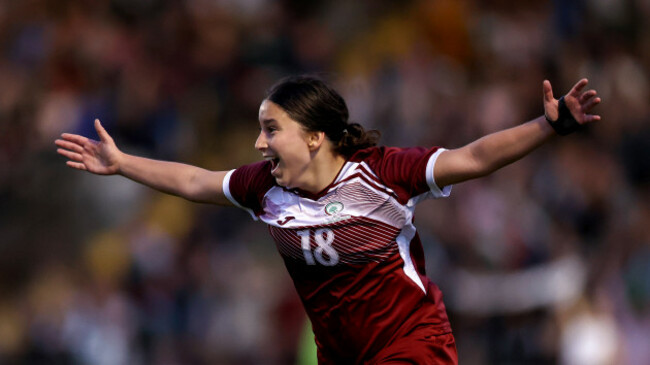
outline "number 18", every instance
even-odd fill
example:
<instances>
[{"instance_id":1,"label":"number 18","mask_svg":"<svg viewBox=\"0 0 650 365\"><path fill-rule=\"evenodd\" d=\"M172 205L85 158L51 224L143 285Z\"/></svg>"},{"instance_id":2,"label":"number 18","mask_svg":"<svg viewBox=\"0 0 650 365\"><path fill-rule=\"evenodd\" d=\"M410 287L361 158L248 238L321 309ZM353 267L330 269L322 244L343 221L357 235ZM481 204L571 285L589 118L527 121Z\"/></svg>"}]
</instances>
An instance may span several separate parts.
<instances>
[{"instance_id":1,"label":"number 18","mask_svg":"<svg viewBox=\"0 0 650 365\"><path fill-rule=\"evenodd\" d=\"M334 233L331 229L325 228L315 230L314 237L317 245L312 254L311 245L311 230L309 229L298 231L297 233L301 238L301 244L305 260L308 265L315 265L316 261L325 266L333 266L337 264L339 260L339 255L332 245L334 241ZM322 254L325 253L327 257Z\"/></svg>"}]
</instances>

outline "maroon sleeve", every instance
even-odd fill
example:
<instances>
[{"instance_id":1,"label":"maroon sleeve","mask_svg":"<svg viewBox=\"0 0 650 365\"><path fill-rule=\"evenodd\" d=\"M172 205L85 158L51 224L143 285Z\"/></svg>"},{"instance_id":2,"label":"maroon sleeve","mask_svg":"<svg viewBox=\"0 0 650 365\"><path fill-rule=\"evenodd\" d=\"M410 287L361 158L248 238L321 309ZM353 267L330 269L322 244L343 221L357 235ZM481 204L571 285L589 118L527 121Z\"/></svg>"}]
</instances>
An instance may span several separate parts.
<instances>
[{"instance_id":1,"label":"maroon sleeve","mask_svg":"<svg viewBox=\"0 0 650 365\"><path fill-rule=\"evenodd\" d=\"M406 201L413 197L432 191L431 181L428 181L427 168L433 154L441 148L437 147L428 148L420 147L400 148L398 147L379 147L369 151L367 155L362 160L367 163L372 170L377 174L380 180L394 191L400 199ZM429 177L432 181L432 172Z\"/></svg>"},{"instance_id":2,"label":"maroon sleeve","mask_svg":"<svg viewBox=\"0 0 650 365\"><path fill-rule=\"evenodd\" d=\"M224 191L229 200L248 211L255 217L263 213L263 209L262 205L264 196L269 189L275 185L275 180L270 173L271 167L271 163L267 161L261 161L256 163L242 166L232 171L224 182Z\"/></svg>"}]
</instances>

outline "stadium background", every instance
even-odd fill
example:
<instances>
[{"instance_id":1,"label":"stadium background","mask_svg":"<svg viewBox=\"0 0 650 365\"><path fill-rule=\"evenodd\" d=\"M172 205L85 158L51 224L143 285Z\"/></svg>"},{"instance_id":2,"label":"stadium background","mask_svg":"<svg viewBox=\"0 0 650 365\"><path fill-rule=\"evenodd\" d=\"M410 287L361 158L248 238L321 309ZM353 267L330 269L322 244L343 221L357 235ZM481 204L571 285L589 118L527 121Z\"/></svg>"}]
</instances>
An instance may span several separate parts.
<instances>
[{"instance_id":1,"label":"stadium background","mask_svg":"<svg viewBox=\"0 0 650 365\"><path fill-rule=\"evenodd\" d=\"M542 114L541 81L549 77L557 94L565 92L581 77L588 77L605 102L597 108L604 121L570 137L557 138L522 161L487 178L455 186L451 198L421 205L416 220L427 251L429 274L443 289L457 340L462 364L650 364L650 125L648 73L650 62L650 0L539 1L471 0L374 1L168 0L1 0L0 5L0 364L309 364L310 348L302 310L266 228L238 210L190 203L149 190L120 177L96 177L66 168L52 141L64 130L94 136L92 120L98 116L123 150L150 157L191 163L213 169L227 169L260 159L253 146L257 131L257 109L266 89L282 75L316 71L331 79L347 100L354 120L383 132L382 144L459 146L485 134Z\"/></svg>"}]
</instances>

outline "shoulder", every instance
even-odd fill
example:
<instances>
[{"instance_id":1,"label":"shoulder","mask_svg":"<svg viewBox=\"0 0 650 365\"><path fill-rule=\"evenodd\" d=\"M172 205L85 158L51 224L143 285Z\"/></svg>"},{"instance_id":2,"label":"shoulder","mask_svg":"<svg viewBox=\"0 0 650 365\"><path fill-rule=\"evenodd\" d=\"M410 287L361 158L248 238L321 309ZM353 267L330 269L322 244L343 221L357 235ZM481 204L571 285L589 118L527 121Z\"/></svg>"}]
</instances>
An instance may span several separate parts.
<instances>
[{"instance_id":1,"label":"shoulder","mask_svg":"<svg viewBox=\"0 0 650 365\"><path fill-rule=\"evenodd\" d=\"M439 153L445 150L439 147L384 147L374 147L358 151L350 158L350 162L357 163L365 166L376 175L381 182L394 191L401 197L407 200L411 197L433 190L440 195L433 179L433 166Z\"/></svg>"},{"instance_id":2,"label":"shoulder","mask_svg":"<svg viewBox=\"0 0 650 365\"><path fill-rule=\"evenodd\" d=\"M400 164L411 162L415 162L419 160L426 160L435 152L441 148L437 147L432 147L428 148L422 147L402 147L380 146L378 147L371 147L356 152L349 160L351 162L364 163L371 165Z\"/></svg>"},{"instance_id":3,"label":"shoulder","mask_svg":"<svg viewBox=\"0 0 650 365\"><path fill-rule=\"evenodd\" d=\"M349 162L372 162L381 160L388 156L399 152L404 149L399 147L379 146L375 146L360 150L356 152L350 157Z\"/></svg>"},{"instance_id":4,"label":"shoulder","mask_svg":"<svg viewBox=\"0 0 650 365\"><path fill-rule=\"evenodd\" d=\"M261 161L252 164L244 165L230 172L225 182L225 187L229 192L233 198L237 200L242 206L253 206L259 204L262 198L267 191L277 184L271 173L271 163L268 161Z\"/></svg>"},{"instance_id":5,"label":"shoulder","mask_svg":"<svg viewBox=\"0 0 650 365\"><path fill-rule=\"evenodd\" d=\"M260 178L264 179L273 180L273 178L270 172L271 170L271 163L268 161L260 161L258 162L241 166L234 170L233 175L238 175L238 177L246 179L253 178Z\"/></svg>"}]
</instances>

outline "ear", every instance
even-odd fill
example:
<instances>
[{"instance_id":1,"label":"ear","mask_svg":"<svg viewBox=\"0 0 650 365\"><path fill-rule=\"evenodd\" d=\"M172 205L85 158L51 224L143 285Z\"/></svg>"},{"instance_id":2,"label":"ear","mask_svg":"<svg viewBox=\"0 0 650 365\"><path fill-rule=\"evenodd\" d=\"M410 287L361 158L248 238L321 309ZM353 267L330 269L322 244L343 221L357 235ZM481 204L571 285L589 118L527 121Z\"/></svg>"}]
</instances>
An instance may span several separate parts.
<instances>
[{"instance_id":1,"label":"ear","mask_svg":"<svg viewBox=\"0 0 650 365\"><path fill-rule=\"evenodd\" d=\"M310 151L314 151L320 148L324 141L325 141L326 137L325 133L321 131L316 131L314 132L309 132L307 136L307 139L308 147Z\"/></svg>"}]
</instances>

